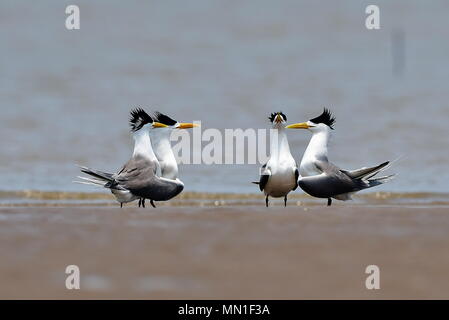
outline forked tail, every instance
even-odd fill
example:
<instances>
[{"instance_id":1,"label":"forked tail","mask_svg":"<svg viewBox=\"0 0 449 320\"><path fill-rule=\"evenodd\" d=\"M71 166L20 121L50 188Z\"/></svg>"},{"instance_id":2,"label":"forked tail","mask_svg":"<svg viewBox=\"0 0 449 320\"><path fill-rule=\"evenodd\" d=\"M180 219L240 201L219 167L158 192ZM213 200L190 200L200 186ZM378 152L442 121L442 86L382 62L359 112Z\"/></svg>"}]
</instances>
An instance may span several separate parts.
<instances>
[{"instance_id":1,"label":"forked tail","mask_svg":"<svg viewBox=\"0 0 449 320\"><path fill-rule=\"evenodd\" d=\"M367 169L372 172L368 172L361 177L361 180L365 183L366 187L364 188L369 188L377 186L383 184L392 180L396 175L397 174L393 174L379 177L375 177L377 174L391 167L392 164L400 159L399 157L398 159L394 160L390 162L390 161L383 163L380 165L370 169L375 169L373 170L369 170L369 168Z\"/></svg>"},{"instance_id":2,"label":"forked tail","mask_svg":"<svg viewBox=\"0 0 449 320\"><path fill-rule=\"evenodd\" d=\"M375 186L383 184L391 180L395 177L395 174L391 174L393 175L384 176L376 178L369 179L364 181L366 184L367 182L367 187L365 188L370 188Z\"/></svg>"},{"instance_id":3,"label":"forked tail","mask_svg":"<svg viewBox=\"0 0 449 320\"><path fill-rule=\"evenodd\" d=\"M81 181L73 181L76 183L98 186L102 187L111 188L113 184L114 186L114 181L113 174L108 173L92 169L91 169L87 167L80 166L80 168L81 172L85 173L93 177L94 178L90 178L78 176L77 178L81 179Z\"/></svg>"},{"instance_id":4,"label":"forked tail","mask_svg":"<svg viewBox=\"0 0 449 320\"><path fill-rule=\"evenodd\" d=\"M94 177L99 180L105 181L106 182L110 182L114 181L113 174L108 173L97 170L91 169L87 167L84 167L80 166L80 168L81 172L85 173Z\"/></svg>"}]
</instances>

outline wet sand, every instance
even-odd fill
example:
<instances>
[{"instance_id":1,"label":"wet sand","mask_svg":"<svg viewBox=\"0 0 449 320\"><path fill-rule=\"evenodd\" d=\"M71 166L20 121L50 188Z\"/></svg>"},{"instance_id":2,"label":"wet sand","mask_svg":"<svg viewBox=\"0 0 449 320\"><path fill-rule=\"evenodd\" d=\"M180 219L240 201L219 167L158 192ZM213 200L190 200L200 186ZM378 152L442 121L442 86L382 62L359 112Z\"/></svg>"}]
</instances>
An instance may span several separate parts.
<instances>
[{"instance_id":1,"label":"wet sand","mask_svg":"<svg viewBox=\"0 0 449 320\"><path fill-rule=\"evenodd\" d=\"M449 207L356 206L338 204L330 208L323 206L264 207L260 206L208 207L166 207L141 209L130 207L124 209L103 207L79 208L0 208L0 299L50 299L110 298L131 299L222 299L230 298L239 299L388 299L449 298L448 272L449 268ZM381 272L381 290L367 290L365 286L365 267L371 264L379 265ZM81 290L67 290L65 286L65 267L72 264L78 265L81 273Z\"/></svg>"}]
</instances>

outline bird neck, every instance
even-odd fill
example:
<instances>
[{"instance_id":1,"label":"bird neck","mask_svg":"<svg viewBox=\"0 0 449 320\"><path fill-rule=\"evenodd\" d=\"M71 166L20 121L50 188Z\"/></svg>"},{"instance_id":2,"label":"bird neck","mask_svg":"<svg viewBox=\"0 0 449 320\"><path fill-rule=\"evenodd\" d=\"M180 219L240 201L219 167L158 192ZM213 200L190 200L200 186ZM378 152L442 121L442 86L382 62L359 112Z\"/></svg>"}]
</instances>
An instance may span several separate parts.
<instances>
[{"instance_id":1,"label":"bird neck","mask_svg":"<svg viewBox=\"0 0 449 320\"><path fill-rule=\"evenodd\" d=\"M291 155L290 152L287 136L284 129L283 128L279 128L274 130L278 133L271 136L271 143L270 147L271 157L278 159L286 155Z\"/></svg>"},{"instance_id":2,"label":"bird neck","mask_svg":"<svg viewBox=\"0 0 449 320\"><path fill-rule=\"evenodd\" d=\"M161 131L152 136L152 140L155 154L160 164L161 170L161 177L172 179L176 179L178 175L178 167L177 162L175 156L171 147L170 138L170 133L171 131L163 129L157 129Z\"/></svg>"},{"instance_id":3,"label":"bird neck","mask_svg":"<svg viewBox=\"0 0 449 320\"><path fill-rule=\"evenodd\" d=\"M323 131L313 133L312 137L307 147L303 157L303 161L313 159L324 156L327 157L328 151L328 144L330 136L330 132L327 130Z\"/></svg>"},{"instance_id":4,"label":"bird neck","mask_svg":"<svg viewBox=\"0 0 449 320\"><path fill-rule=\"evenodd\" d=\"M138 156L142 156L152 161L157 161L157 159L154 153L151 145L151 141L149 133L147 130L139 130L133 134L133 137L135 142L133 154L133 157Z\"/></svg>"}]
</instances>

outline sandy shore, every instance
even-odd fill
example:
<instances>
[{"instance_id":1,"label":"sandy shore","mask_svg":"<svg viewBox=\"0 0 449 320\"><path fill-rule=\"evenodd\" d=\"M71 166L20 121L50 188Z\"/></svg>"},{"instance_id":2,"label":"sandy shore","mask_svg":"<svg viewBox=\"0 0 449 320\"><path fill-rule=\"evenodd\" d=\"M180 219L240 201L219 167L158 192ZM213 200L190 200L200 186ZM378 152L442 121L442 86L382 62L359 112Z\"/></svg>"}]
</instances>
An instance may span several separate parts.
<instances>
[{"instance_id":1,"label":"sandy shore","mask_svg":"<svg viewBox=\"0 0 449 320\"><path fill-rule=\"evenodd\" d=\"M171 298L194 299L198 298L277 299L329 299L449 298L449 209L445 207L352 206L338 205L330 208L324 206L283 208L279 207L265 208L261 206L205 208L193 207L129 208L0 208L0 298L59 298L63 299L82 298ZM367 290L365 286L365 267L371 264L379 265L381 272L381 290ZM66 290L65 285L65 267L72 264L78 265L81 272L81 290Z\"/></svg>"}]
</instances>

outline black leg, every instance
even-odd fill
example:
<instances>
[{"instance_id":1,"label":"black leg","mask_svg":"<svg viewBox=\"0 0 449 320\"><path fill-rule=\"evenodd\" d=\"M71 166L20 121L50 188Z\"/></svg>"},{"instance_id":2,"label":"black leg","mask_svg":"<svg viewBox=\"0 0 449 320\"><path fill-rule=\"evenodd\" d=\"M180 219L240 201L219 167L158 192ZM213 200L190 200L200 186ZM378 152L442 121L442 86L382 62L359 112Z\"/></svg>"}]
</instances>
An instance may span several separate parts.
<instances>
[{"instance_id":1,"label":"black leg","mask_svg":"<svg viewBox=\"0 0 449 320\"><path fill-rule=\"evenodd\" d=\"M153 200L150 200L150 204L151 204L153 208L157 208L156 207Z\"/></svg>"},{"instance_id":2,"label":"black leg","mask_svg":"<svg viewBox=\"0 0 449 320\"><path fill-rule=\"evenodd\" d=\"M268 197L267 195L265 200L266 204L266 207L268 207L268 201L269 203Z\"/></svg>"},{"instance_id":3,"label":"black leg","mask_svg":"<svg viewBox=\"0 0 449 320\"><path fill-rule=\"evenodd\" d=\"M120 207L123 208L123 203L120 203Z\"/></svg>"},{"instance_id":4,"label":"black leg","mask_svg":"<svg viewBox=\"0 0 449 320\"><path fill-rule=\"evenodd\" d=\"M284 198L284 207L286 207L287 201L287 194Z\"/></svg>"},{"instance_id":5,"label":"black leg","mask_svg":"<svg viewBox=\"0 0 449 320\"><path fill-rule=\"evenodd\" d=\"M142 201L142 207L145 208L145 198L143 198Z\"/></svg>"},{"instance_id":6,"label":"black leg","mask_svg":"<svg viewBox=\"0 0 449 320\"><path fill-rule=\"evenodd\" d=\"M331 206L332 203L332 199L330 198L328 198L327 206Z\"/></svg>"},{"instance_id":7,"label":"black leg","mask_svg":"<svg viewBox=\"0 0 449 320\"><path fill-rule=\"evenodd\" d=\"M138 206L140 209L141 205L142 199L139 199Z\"/></svg>"}]
</instances>

